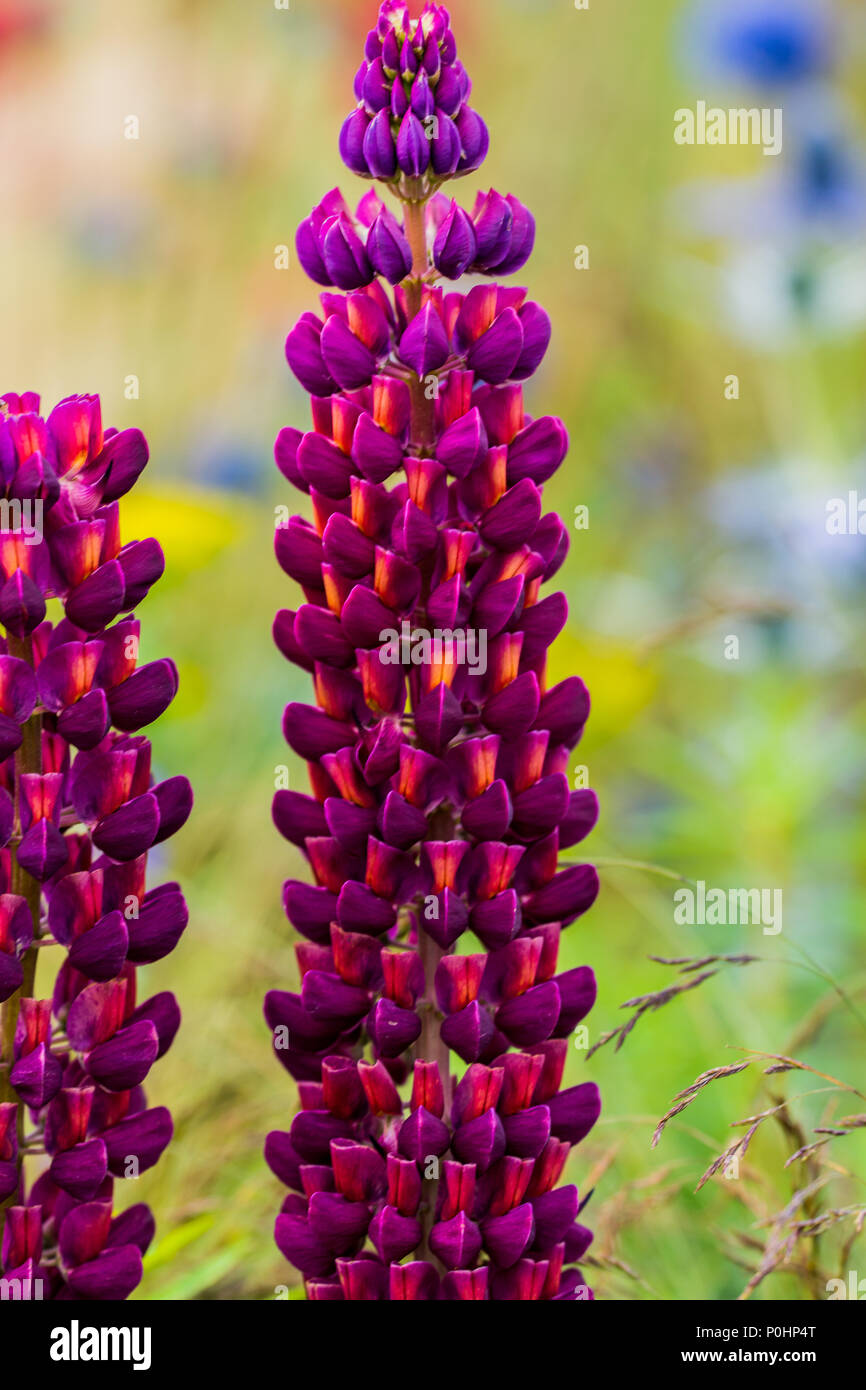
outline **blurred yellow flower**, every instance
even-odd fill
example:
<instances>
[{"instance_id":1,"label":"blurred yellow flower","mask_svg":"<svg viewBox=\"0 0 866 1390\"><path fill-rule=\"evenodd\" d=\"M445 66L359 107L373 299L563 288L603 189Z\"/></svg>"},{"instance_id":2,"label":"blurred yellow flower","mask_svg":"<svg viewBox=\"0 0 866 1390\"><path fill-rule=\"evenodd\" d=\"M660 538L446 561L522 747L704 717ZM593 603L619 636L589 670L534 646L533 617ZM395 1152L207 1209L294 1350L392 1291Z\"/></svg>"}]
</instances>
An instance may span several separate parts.
<instances>
[{"instance_id":1,"label":"blurred yellow flower","mask_svg":"<svg viewBox=\"0 0 866 1390\"><path fill-rule=\"evenodd\" d=\"M187 486L180 488L149 488L142 485L121 500L122 542L154 536L158 538L165 554L167 571L172 579L200 570L218 554L237 541L248 525L250 513L247 504L236 496Z\"/></svg>"},{"instance_id":2,"label":"blurred yellow flower","mask_svg":"<svg viewBox=\"0 0 866 1390\"><path fill-rule=\"evenodd\" d=\"M548 686L577 674L589 688L592 701L592 711L589 728L594 740L605 739L624 730L627 725L652 699L658 683L657 673L650 664L639 658L633 647L596 634L578 638L565 630L553 645L549 656Z\"/></svg>"}]
</instances>

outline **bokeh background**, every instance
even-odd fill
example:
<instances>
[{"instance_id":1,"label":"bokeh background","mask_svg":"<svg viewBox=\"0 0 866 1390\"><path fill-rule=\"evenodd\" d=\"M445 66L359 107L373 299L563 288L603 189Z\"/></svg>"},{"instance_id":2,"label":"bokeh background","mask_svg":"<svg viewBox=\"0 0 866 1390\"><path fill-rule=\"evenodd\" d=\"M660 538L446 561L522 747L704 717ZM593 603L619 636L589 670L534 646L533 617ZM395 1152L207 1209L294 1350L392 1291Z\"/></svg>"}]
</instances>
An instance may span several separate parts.
<instances>
[{"instance_id":1,"label":"bokeh background","mask_svg":"<svg viewBox=\"0 0 866 1390\"><path fill-rule=\"evenodd\" d=\"M552 313L555 340L527 401L530 411L564 416L572 451L546 498L566 519L589 507L562 574L572 614L553 656L552 680L577 672L590 684L595 710L576 758L601 796L602 823L586 847L602 864L599 904L568 931L565 964L593 963L601 983L589 1041L625 1020L622 1002L673 983L676 971L646 958L749 952L765 961L732 967L642 1019L621 1051L572 1052L569 1080L598 1079L606 1110L570 1173L592 1196L598 1294L615 1299L734 1299L745 1282L761 1215L779 1209L797 1184L780 1127L762 1128L738 1177L693 1192L702 1169L736 1136L729 1124L766 1107L773 1082L809 1091L803 1077L762 1079L760 1066L709 1086L652 1151L652 1128L675 1094L708 1068L732 1063L738 1047L788 1052L864 1091L864 537L827 534L827 501L866 487L866 254L866 31L860 2L602 0L453 0L457 39L493 143L484 169L455 189L470 206L477 186L514 192L536 211L538 248L520 280ZM315 201L337 182L351 198L365 190L339 163L336 145L374 0L157 0L0 0L0 354L4 390L40 389L47 404L70 392L99 390L107 423L145 429L153 462L124 508L124 540L155 533L165 547L168 572L143 609L143 659L171 653L181 667L180 697L153 732L161 774L187 772L197 792L196 812L158 873L184 880L192 921L180 947L142 983L178 993L185 1025L150 1088L175 1114L177 1140L127 1199L152 1202L160 1227L137 1298L260 1299L296 1281L271 1242L281 1191L259 1157L264 1134L294 1113L293 1085L272 1059L260 998L297 977L279 886L301 866L269 821L275 768L291 758L279 735L283 703L305 697L306 678L279 658L269 638L273 612L294 597L271 554L274 506L294 499L272 465L272 441L283 424L307 425L306 401L283 361L284 334L315 297L295 260L277 270L274 257ZM657 870L718 886L783 888L784 930L676 925L672 879ZM702 99L717 104L783 107L785 151L675 145L674 111ZM840 1153L832 1202L863 1203L866 1147L854 1134ZM780 1271L755 1296L804 1298L796 1272ZM803 1100L798 1113L808 1129L839 1111L822 1093ZM856 1242L843 1258L866 1275L866 1247Z\"/></svg>"}]
</instances>

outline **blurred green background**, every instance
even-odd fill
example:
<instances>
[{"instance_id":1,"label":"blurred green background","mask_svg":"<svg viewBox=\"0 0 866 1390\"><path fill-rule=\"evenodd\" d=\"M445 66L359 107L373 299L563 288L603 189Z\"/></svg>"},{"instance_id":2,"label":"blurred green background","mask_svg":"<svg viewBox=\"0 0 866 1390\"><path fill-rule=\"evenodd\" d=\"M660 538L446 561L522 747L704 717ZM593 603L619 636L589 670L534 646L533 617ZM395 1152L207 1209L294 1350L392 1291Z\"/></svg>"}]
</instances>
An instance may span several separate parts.
<instances>
[{"instance_id":1,"label":"blurred green background","mask_svg":"<svg viewBox=\"0 0 866 1390\"><path fill-rule=\"evenodd\" d=\"M454 187L464 205L489 185L527 201L538 219L536 254L518 280L552 313L554 344L526 396L532 414L560 413L571 432L571 455L545 495L566 519L589 507L561 576L572 614L552 659L551 679L580 673L593 693L593 718L575 757L600 795L603 816L585 857L646 862L712 885L784 889L784 931L675 924L671 880L648 870L603 862L600 902L566 934L565 965L592 963L601 984L589 1041L623 1021L622 1001L669 984L675 972L646 958L746 951L768 961L726 971L642 1021L621 1052L571 1053L569 1080L598 1079L605 1113L569 1170L591 1199L601 1264L590 1275L602 1297L733 1299L748 1276L727 1257L726 1234L783 1205L795 1185L781 1133L758 1135L740 1178L693 1191L702 1170L735 1136L729 1124L768 1105L757 1068L709 1087L652 1152L651 1131L675 1093L706 1069L736 1061L735 1046L786 1052L863 1089L863 908L863 537L827 535L826 500L865 486L862 233L763 224L749 193L786 166L754 150L676 146L672 113L702 96L728 106L729 85L702 76L683 48L681 0L590 0L454 0L451 17L492 147L481 173ZM316 296L294 259L294 227L336 182L351 199L366 191L340 164L335 145L375 3L347 0L150 0L149 5L6 1L0 4L0 132L5 214L0 223L3 389L40 389L45 405L70 392L100 391L106 423L145 430L153 462L122 510L124 540L154 533L166 549L167 575L142 608L144 659L170 653L182 672L179 698L152 733L161 775L185 771L196 787L196 813L153 874L181 878L191 906L191 925L174 955L143 972L142 990L174 989L184 1012L183 1030L148 1087L175 1114L176 1142L123 1200L149 1200L159 1225L138 1298L268 1298L295 1279L271 1241L281 1190L259 1157L267 1129L287 1126L295 1105L292 1083L273 1060L260 1006L265 989L296 981L291 932L280 911L280 883L303 868L269 820L275 767L290 758L279 731L283 704L306 697L307 678L280 659L269 638L273 612L296 597L272 556L273 507L297 500L272 466L272 439L283 424L307 425L307 403L282 358L285 333ZM833 7L848 36L821 99L844 104L855 135L866 130L865 54L856 3ZM701 222L701 188L713 183L725 214L718 229ZM758 1296L802 1298L798 1280L780 1272ZM822 1009L833 990L802 953L845 988L853 1008ZM863 1202L863 1179L838 1177L833 1202ZM853 1135L844 1164L866 1174L866 1146ZM820 1095L799 1112L810 1127L828 1118ZM289 269L275 269L275 249L292 247ZM728 375L739 377L739 399L725 399ZM739 637L739 659L725 659L727 637ZM303 771L290 760L292 786L305 790ZM588 247L589 268L574 267L577 247Z\"/></svg>"}]
</instances>

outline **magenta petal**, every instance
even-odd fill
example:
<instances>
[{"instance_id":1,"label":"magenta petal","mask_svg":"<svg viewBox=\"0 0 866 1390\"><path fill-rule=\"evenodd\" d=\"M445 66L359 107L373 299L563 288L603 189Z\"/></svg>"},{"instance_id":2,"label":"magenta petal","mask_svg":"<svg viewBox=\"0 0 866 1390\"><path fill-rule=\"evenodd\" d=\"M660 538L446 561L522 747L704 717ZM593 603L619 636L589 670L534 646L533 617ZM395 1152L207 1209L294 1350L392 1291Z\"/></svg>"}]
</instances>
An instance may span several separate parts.
<instances>
[{"instance_id":1,"label":"magenta petal","mask_svg":"<svg viewBox=\"0 0 866 1390\"><path fill-rule=\"evenodd\" d=\"M503 1118L503 1122L506 1144L508 1153L522 1159L537 1159L546 1147L551 1134L551 1114L548 1105L539 1105L520 1110Z\"/></svg>"},{"instance_id":2,"label":"magenta petal","mask_svg":"<svg viewBox=\"0 0 866 1390\"><path fill-rule=\"evenodd\" d=\"M129 1091L143 1081L157 1055L158 1039L155 1027L150 1020L143 1019L120 1030L110 1039L100 1044L89 1053L86 1062L88 1072L99 1085L110 1091Z\"/></svg>"},{"instance_id":3,"label":"magenta petal","mask_svg":"<svg viewBox=\"0 0 866 1390\"><path fill-rule=\"evenodd\" d=\"M354 656L354 647L350 638L344 630L339 619L333 613L310 604L300 606L294 620L294 639L311 658L329 666L346 667L352 664ZM335 751L350 741L354 741L354 730L351 739L347 738L332 750L324 747L314 757L320 756L326 751ZM290 744L295 747L290 736L288 725L284 723L284 731ZM307 707L292 705L293 712ZM305 735L305 730L298 734L302 739Z\"/></svg>"},{"instance_id":4,"label":"magenta petal","mask_svg":"<svg viewBox=\"0 0 866 1390\"><path fill-rule=\"evenodd\" d=\"M70 1210L60 1223L58 1244L63 1262L67 1268L79 1265L94 1259L101 1253L107 1241L111 1225L111 1203L95 1201L85 1203Z\"/></svg>"},{"instance_id":5,"label":"magenta petal","mask_svg":"<svg viewBox=\"0 0 866 1390\"><path fill-rule=\"evenodd\" d=\"M150 589L164 573L165 563L163 552L158 542L151 538L146 540L131 543L120 550L117 557L125 578L125 589L123 601L123 607L127 610L134 608L143 601Z\"/></svg>"},{"instance_id":6,"label":"magenta petal","mask_svg":"<svg viewBox=\"0 0 866 1390\"><path fill-rule=\"evenodd\" d=\"M143 1203L138 1203L126 1209L111 1222L109 1234L105 1243L107 1248L132 1245L136 1246L143 1256L147 1251L155 1233L155 1222L150 1209Z\"/></svg>"},{"instance_id":7,"label":"magenta petal","mask_svg":"<svg viewBox=\"0 0 866 1390\"><path fill-rule=\"evenodd\" d=\"M63 710L58 719L58 732L74 747L80 749L92 749L103 739L109 728L110 718L108 702L105 692L101 689L95 689L88 692L74 704Z\"/></svg>"},{"instance_id":8,"label":"magenta petal","mask_svg":"<svg viewBox=\"0 0 866 1390\"><path fill-rule=\"evenodd\" d=\"M34 709L38 695L36 679L32 668L26 661L10 656L0 656L0 711L16 725L24 724Z\"/></svg>"},{"instance_id":9,"label":"magenta petal","mask_svg":"<svg viewBox=\"0 0 866 1390\"><path fill-rule=\"evenodd\" d=\"M95 1300L126 1300L141 1281L143 1271L141 1252L135 1245L126 1245L104 1251L96 1259L73 1269L68 1276L69 1289L80 1298Z\"/></svg>"},{"instance_id":10,"label":"magenta petal","mask_svg":"<svg viewBox=\"0 0 866 1390\"><path fill-rule=\"evenodd\" d=\"M533 1242L536 1226L533 1205L527 1202L500 1216L490 1218L480 1224L484 1247L495 1264L501 1268L508 1268L517 1262Z\"/></svg>"},{"instance_id":11,"label":"magenta petal","mask_svg":"<svg viewBox=\"0 0 866 1390\"><path fill-rule=\"evenodd\" d=\"M524 994L505 1001L496 1012L496 1024L516 1046L523 1047L534 1045L551 1036L558 1020L561 1006L558 988L553 980L532 987Z\"/></svg>"},{"instance_id":12,"label":"magenta petal","mask_svg":"<svg viewBox=\"0 0 866 1390\"><path fill-rule=\"evenodd\" d=\"M39 1109L52 1100L61 1086L62 1070L59 1062L44 1042L13 1063L9 1075L10 1085L21 1101L35 1109Z\"/></svg>"},{"instance_id":13,"label":"magenta petal","mask_svg":"<svg viewBox=\"0 0 866 1390\"><path fill-rule=\"evenodd\" d=\"M388 1263L400 1260L414 1251L422 1240L422 1229L420 1221L413 1217L402 1216L395 1207L385 1205L374 1217L371 1223L369 1233L371 1239L382 1259Z\"/></svg>"},{"instance_id":14,"label":"magenta petal","mask_svg":"<svg viewBox=\"0 0 866 1390\"><path fill-rule=\"evenodd\" d=\"M181 1019L180 1011L175 997L171 992L165 991L147 1000L136 1009L127 1020L128 1026L143 1020L151 1022L156 1031L158 1047L157 1058L161 1057L170 1047L179 1027Z\"/></svg>"},{"instance_id":15,"label":"magenta petal","mask_svg":"<svg viewBox=\"0 0 866 1390\"><path fill-rule=\"evenodd\" d=\"M317 283L324 286L331 286L333 282L323 260L319 240L312 216L301 222L296 231L295 246L299 261L306 274Z\"/></svg>"},{"instance_id":16,"label":"magenta petal","mask_svg":"<svg viewBox=\"0 0 866 1390\"><path fill-rule=\"evenodd\" d=\"M593 829L598 819L599 809L597 795L589 789L580 789L571 793L568 810L559 830L560 847L565 849L581 841Z\"/></svg>"},{"instance_id":17,"label":"magenta petal","mask_svg":"<svg viewBox=\"0 0 866 1390\"><path fill-rule=\"evenodd\" d=\"M363 110L359 109L352 112L346 119L340 132L339 145L340 156L349 169L363 176L369 174L369 168L364 153L364 137L370 120Z\"/></svg>"},{"instance_id":18,"label":"magenta petal","mask_svg":"<svg viewBox=\"0 0 866 1390\"><path fill-rule=\"evenodd\" d=\"M476 256L476 240L474 228L470 217L453 201L448 215L441 225L434 241L433 250L434 263L441 272L450 279L459 279Z\"/></svg>"},{"instance_id":19,"label":"magenta petal","mask_svg":"<svg viewBox=\"0 0 866 1390\"><path fill-rule=\"evenodd\" d=\"M391 130L390 110L382 109L371 120L364 133L362 148L362 157L370 174L377 178L390 179L397 171L397 151Z\"/></svg>"},{"instance_id":20,"label":"magenta petal","mask_svg":"<svg viewBox=\"0 0 866 1390\"><path fill-rule=\"evenodd\" d=\"M464 1212L460 1212L448 1221L438 1221L432 1227L429 1240L430 1248L447 1270L462 1269L475 1264L482 1247L481 1233L477 1225Z\"/></svg>"},{"instance_id":21,"label":"magenta petal","mask_svg":"<svg viewBox=\"0 0 866 1390\"><path fill-rule=\"evenodd\" d=\"M552 1133L555 1137L571 1144L579 1143L593 1127L601 1112L601 1100L598 1086L590 1081L561 1092L549 1101Z\"/></svg>"},{"instance_id":22,"label":"magenta petal","mask_svg":"<svg viewBox=\"0 0 866 1390\"><path fill-rule=\"evenodd\" d=\"M327 1275L334 1270L334 1253L313 1229L305 1217L282 1214L276 1218L274 1235L277 1245L286 1258L300 1270L305 1278Z\"/></svg>"},{"instance_id":23,"label":"magenta petal","mask_svg":"<svg viewBox=\"0 0 866 1390\"><path fill-rule=\"evenodd\" d=\"M358 421L353 438L352 451L352 458L363 475L374 484L383 482L400 467L403 460L403 451L398 441L377 426L368 414L362 413Z\"/></svg>"},{"instance_id":24,"label":"magenta petal","mask_svg":"<svg viewBox=\"0 0 866 1390\"><path fill-rule=\"evenodd\" d=\"M369 994L365 989L358 988L344 982L339 975L318 970L308 970L303 978L301 996L303 1008L312 1018L320 1021L337 1023L342 1027L352 1026L367 1012L370 1003Z\"/></svg>"},{"instance_id":25,"label":"magenta petal","mask_svg":"<svg viewBox=\"0 0 866 1390\"><path fill-rule=\"evenodd\" d=\"M159 817L159 828L153 843L158 844L175 834L186 822L191 812L193 804L193 792L189 780L183 776L176 776L159 783L151 789L157 802Z\"/></svg>"},{"instance_id":26,"label":"magenta petal","mask_svg":"<svg viewBox=\"0 0 866 1390\"><path fill-rule=\"evenodd\" d=\"M520 318L513 308L506 308L496 319L488 330L472 344L467 355L467 365L480 378L492 384L501 384L511 377L524 348L524 334Z\"/></svg>"},{"instance_id":27,"label":"magenta petal","mask_svg":"<svg viewBox=\"0 0 866 1390\"><path fill-rule=\"evenodd\" d=\"M322 323L315 315L305 313L286 338L285 355L291 369L303 387L315 395L328 396L338 387L325 364L322 352Z\"/></svg>"},{"instance_id":28,"label":"magenta petal","mask_svg":"<svg viewBox=\"0 0 866 1390\"><path fill-rule=\"evenodd\" d=\"M408 110L402 120L396 142L396 160L402 172L411 178L419 178L429 165L431 152L429 139L426 128L412 110Z\"/></svg>"},{"instance_id":29,"label":"magenta petal","mask_svg":"<svg viewBox=\"0 0 866 1390\"><path fill-rule=\"evenodd\" d=\"M428 302L409 324L400 341L399 352L401 360L414 370L419 377L423 378L443 365L449 354L449 346L442 321L432 302Z\"/></svg>"},{"instance_id":30,"label":"magenta petal","mask_svg":"<svg viewBox=\"0 0 866 1390\"><path fill-rule=\"evenodd\" d=\"M23 982L23 967L17 957L0 952L0 1003L4 1002L12 996L21 986Z\"/></svg>"},{"instance_id":31,"label":"magenta petal","mask_svg":"<svg viewBox=\"0 0 866 1390\"><path fill-rule=\"evenodd\" d=\"M125 920L120 912L116 911L108 914L86 932L76 938L71 944L68 961L77 970L93 981L106 981L114 978L119 974L126 959L129 939Z\"/></svg>"},{"instance_id":32,"label":"magenta petal","mask_svg":"<svg viewBox=\"0 0 866 1390\"><path fill-rule=\"evenodd\" d=\"M557 875L544 887L529 895L524 904L525 913L533 922L558 921L568 923L587 910L596 899L599 889L598 874L592 865L581 865L568 868Z\"/></svg>"},{"instance_id":33,"label":"magenta petal","mask_svg":"<svg viewBox=\"0 0 866 1390\"><path fill-rule=\"evenodd\" d=\"M149 452L145 437L139 429L131 428L116 433L107 441L96 463L105 470L101 500L103 506L126 494L134 484L148 462Z\"/></svg>"},{"instance_id":34,"label":"magenta petal","mask_svg":"<svg viewBox=\"0 0 866 1390\"><path fill-rule=\"evenodd\" d=\"M54 1155L49 1170L52 1181L76 1200L87 1201L94 1197L106 1176L107 1166L107 1144L101 1139L94 1138Z\"/></svg>"},{"instance_id":35,"label":"magenta petal","mask_svg":"<svg viewBox=\"0 0 866 1390\"><path fill-rule=\"evenodd\" d=\"M384 276L391 284L396 285L408 275L412 266L412 256L411 249L401 226L384 205L369 230L367 241L367 253L375 270Z\"/></svg>"},{"instance_id":36,"label":"magenta petal","mask_svg":"<svg viewBox=\"0 0 866 1390\"><path fill-rule=\"evenodd\" d=\"M485 1172L506 1152L506 1139L502 1121L496 1112L487 1109L484 1113L462 1125L454 1132L452 1143L452 1152L462 1163L475 1163L480 1174Z\"/></svg>"},{"instance_id":37,"label":"magenta petal","mask_svg":"<svg viewBox=\"0 0 866 1390\"><path fill-rule=\"evenodd\" d=\"M321 333L321 352L328 371L341 388L351 390L369 384L377 369L377 359L373 352L355 335L344 320L337 315L332 315L327 321Z\"/></svg>"},{"instance_id":38,"label":"magenta petal","mask_svg":"<svg viewBox=\"0 0 866 1390\"><path fill-rule=\"evenodd\" d=\"M103 1137L107 1154L109 1171L116 1176L126 1176L129 1160L134 1158L138 1171L142 1172L154 1165L171 1139L173 1128L171 1117L166 1107L157 1107L139 1113L118 1123L104 1133Z\"/></svg>"},{"instance_id":39,"label":"magenta petal","mask_svg":"<svg viewBox=\"0 0 866 1390\"><path fill-rule=\"evenodd\" d=\"M488 438L479 409L475 407L448 427L442 434L437 447L437 458L455 477L463 478L482 461L488 449Z\"/></svg>"},{"instance_id":40,"label":"magenta petal","mask_svg":"<svg viewBox=\"0 0 866 1390\"><path fill-rule=\"evenodd\" d=\"M554 1035L558 1037L567 1037L592 1008L597 997L597 985L594 973L590 967L582 965L555 977L560 996L561 1008Z\"/></svg>"},{"instance_id":41,"label":"magenta petal","mask_svg":"<svg viewBox=\"0 0 866 1390\"><path fill-rule=\"evenodd\" d=\"M278 433L274 447L274 455L277 466L285 478L301 491L308 492L308 485L303 477L297 464L297 454L298 446L303 436L301 431L293 428L284 428Z\"/></svg>"},{"instance_id":42,"label":"magenta petal","mask_svg":"<svg viewBox=\"0 0 866 1390\"><path fill-rule=\"evenodd\" d=\"M484 121L473 111L468 106L464 106L456 119L456 125L461 143L462 154L456 172L463 174L474 171L484 162L489 146L489 135Z\"/></svg>"},{"instance_id":43,"label":"magenta petal","mask_svg":"<svg viewBox=\"0 0 866 1390\"><path fill-rule=\"evenodd\" d=\"M176 885L169 884L153 890L147 894L139 907L137 916L131 916L126 924L129 938L128 955L130 960L137 964L149 964L161 959L174 949L188 923L188 910L182 893L178 890Z\"/></svg>"},{"instance_id":44,"label":"magenta petal","mask_svg":"<svg viewBox=\"0 0 866 1390\"><path fill-rule=\"evenodd\" d=\"M124 605L126 583L123 568L117 560L112 560L100 567L68 594L65 604L66 614L70 621L87 632L96 632L109 624L120 612Z\"/></svg>"},{"instance_id":45,"label":"magenta petal","mask_svg":"<svg viewBox=\"0 0 866 1390\"><path fill-rule=\"evenodd\" d=\"M4 714L0 714L0 760L5 760L21 746L23 735L22 729L18 722Z\"/></svg>"},{"instance_id":46,"label":"magenta petal","mask_svg":"<svg viewBox=\"0 0 866 1390\"><path fill-rule=\"evenodd\" d=\"M67 861L67 846L63 835L53 823L47 820L41 820L32 825L26 832L18 845L17 854L18 863L34 878L41 882L51 878Z\"/></svg>"},{"instance_id":47,"label":"magenta petal","mask_svg":"<svg viewBox=\"0 0 866 1390\"><path fill-rule=\"evenodd\" d=\"M276 791L272 807L273 821L283 837L303 849L304 840L309 836L321 836L327 834L328 830L324 809L321 804L312 797L285 789Z\"/></svg>"},{"instance_id":48,"label":"magenta petal","mask_svg":"<svg viewBox=\"0 0 866 1390\"><path fill-rule=\"evenodd\" d=\"M290 1135L281 1131L272 1131L266 1138L264 1152L265 1159L270 1169L286 1186L300 1189L300 1160L291 1143Z\"/></svg>"},{"instance_id":49,"label":"magenta petal","mask_svg":"<svg viewBox=\"0 0 866 1390\"><path fill-rule=\"evenodd\" d=\"M460 130L449 114L439 107L431 141L431 160L433 172L440 178L447 177L454 174L460 165L462 154L462 144ZM438 107L440 96L438 87L436 93Z\"/></svg>"},{"instance_id":50,"label":"magenta petal","mask_svg":"<svg viewBox=\"0 0 866 1390\"><path fill-rule=\"evenodd\" d=\"M488 1289L489 1267L483 1266L473 1270L456 1270L447 1272L442 1282L442 1297L449 1301L485 1301L489 1299Z\"/></svg>"},{"instance_id":51,"label":"magenta petal","mask_svg":"<svg viewBox=\"0 0 866 1390\"><path fill-rule=\"evenodd\" d=\"M482 718L486 728L508 739L513 739L526 732L536 721L539 708L539 693L537 680L533 672L527 672L520 675L487 701L483 707Z\"/></svg>"},{"instance_id":52,"label":"magenta petal","mask_svg":"<svg viewBox=\"0 0 866 1390\"><path fill-rule=\"evenodd\" d=\"M568 435L561 421L552 417L542 417L525 426L509 444L507 480L510 487L525 477L538 484L547 481L561 464L568 450Z\"/></svg>"},{"instance_id":53,"label":"magenta petal","mask_svg":"<svg viewBox=\"0 0 866 1390\"><path fill-rule=\"evenodd\" d=\"M153 793L146 793L131 800L110 815L99 821L94 828L92 834L94 844L111 858L122 861L128 861L136 858L147 850L154 842L159 826L159 804Z\"/></svg>"},{"instance_id":54,"label":"magenta petal","mask_svg":"<svg viewBox=\"0 0 866 1390\"><path fill-rule=\"evenodd\" d=\"M483 516L479 528L484 541L502 550L509 550L514 548L533 532L541 516L541 495L537 486L526 477L509 489L495 506Z\"/></svg>"},{"instance_id":55,"label":"magenta petal","mask_svg":"<svg viewBox=\"0 0 866 1390\"><path fill-rule=\"evenodd\" d=\"M337 1192L316 1191L310 1198L308 1210L308 1224L313 1233L336 1255L345 1255L355 1251L363 1241L370 1223L370 1211L366 1203L349 1201Z\"/></svg>"},{"instance_id":56,"label":"magenta petal","mask_svg":"<svg viewBox=\"0 0 866 1390\"><path fill-rule=\"evenodd\" d=\"M362 1254L361 1258L355 1260L337 1259L337 1266L340 1283L346 1301L379 1301L384 1299L387 1285L387 1273L384 1265L377 1260Z\"/></svg>"},{"instance_id":57,"label":"magenta petal","mask_svg":"<svg viewBox=\"0 0 866 1390\"><path fill-rule=\"evenodd\" d=\"M127 731L134 731L152 722L161 715L174 698L178 687L178 675L174 662L168 659L161 659L141 667L120 684L109 691L108 698L112 723L118 728Z\"/></svg>"},{"instance_id":58,"label":"magenta petal","mask_svg":"<svg viewBox=\"0 0 866 1390\"><path fill-rule=\"evenodd\" d=\"M537 304L530 302L523 305L519 312L520 321L523 332L523 348L511 374L514 379L523 380L532 376L538 368L547 350L551 336L551 324L548 314Z\"/></svg>"},{"instance_id":59,"label":"magenta petal","mask_svg":"<svg viewBox=\"0 0 866 1390\"><path fill-rule=\"evenodd\" d=\"M43 620L46 610L45 600L40 590L29 577L18 569L0 588L0 622L11 632L20 638L32 632Z\"/></svg>"},{"instance_id":60,"label":"magenta petal","mask_svg":"<svg viewBox=\"0 0 866 1390\"><path fill-rule=\"evenodd\" d=\"M463 1061L474 1062L484 1055L488 1046L494 1035L494 1025L490 1015L476 1000L462 1009L444 1019L440 1028L442 1039Z\"/></svg>"},{"instance_id":61,"label":"magenta petal","mask_svg":"<svg viewBox=\"0 0 866 1390\"><path fill-rule=\"evenodd\" d=\"M439 1278L433 1265L426 1261L409 1261L403 1264L391 1263L389 1278L389 1297L391 1301L428 1301L437 1299L439 1285Z\"/></svg>"},{"instance_id":62,"label":"magenta petal","mask_svg":"<svg viewBox=\"0 0 866 1390\"><path fill-rule=\"evenodd\" d=\"M578 1213L578 1193L575 1185L568 1185L535 1197L531 1203L535 1218L535 1227L534 1246L541 1250L548 1250L563 1240L572 1229Z\"/></svg>"}]
</instances>

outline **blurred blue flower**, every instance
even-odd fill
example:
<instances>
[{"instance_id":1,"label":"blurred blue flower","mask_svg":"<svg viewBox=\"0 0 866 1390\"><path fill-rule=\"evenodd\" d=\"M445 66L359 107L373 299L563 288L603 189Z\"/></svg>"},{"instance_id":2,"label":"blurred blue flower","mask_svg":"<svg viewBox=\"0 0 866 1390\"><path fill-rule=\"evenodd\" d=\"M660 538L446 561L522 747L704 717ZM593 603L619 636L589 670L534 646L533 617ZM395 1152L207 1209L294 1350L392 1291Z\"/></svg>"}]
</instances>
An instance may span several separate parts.
<instances>
[{"instance_id":1,"label":"blurred blue flower","mask_svg":"<svg viewBox=\"0 0 866 1390\"><path fill-rule=\"evenodd\" d=\"M823 0L701 0L686 17L684 51L689 66L752 83L769 86L799 82L824 73L835 57L835 24L830 8Z\"/></svg>"},{"instance_id":2,"label":"blurred blue flower","mask_svg":"<svg viewBox=\"0 0 866 1390\"><path fill-rule=\"evenodd\" d=\"M782 161L755 177L732 180L704 180L684 186L676 193L673 204L677 220L706 236L753 241L757 238L813 241L836 243L859 238L866 226L866 159L861 148L839 123L812 119L797 126L794 120Z\"/></svg>"},{"instance_id":3,"label":"blurred blue flower","mask_svg":"<svg viewBox=\"0 0 866 1390\"><path fill-rule=\"evenodd\" d=\"M866 556L861 535L834 535L827 530L828 499L837 496L844 498L863 476L863 458L853 459L849 468L829 473L825 462L804 456L783 458L744 469L730 471L713 481L704 492L703 507L709 523L724 542L727 559L734 557L733 570L740 573L747 566L753 579L798 603L812 603L820 586L831 586L837 595L860 596L866 574Z\"/></svg>"},{"instance_id":4,"label":"blurred blue flower","mask_svg":"<svg viewBox=\"0 0 866 1390\"><path fill-rule=\"evenodd\" d=\"M191 452L184 472L188 480L200 486L247 495L261 493L270 479L260 456L247 442L227 431L212 431L205 428Z\"/></svg>"},{"instance_id":5,"label":"blurred blue flower","mask_svg":"<svg viewBox=\"0 0 866 1390\"><path fill-rule=\"evenodd\" d=\"M841 234L858 229L866 223L866 165L861 152L838 132L827 130L816 130L805 135L791 162L785 182L787 195L795 218L827 229L834 228Z\"/></svg>"},{"instance_id":6,"label":"blurred blue flower","mask_svg":"<svg viewBox=\"0 0 866 1390\"><path fill-rule=\"evenodd\" d=\"M721 591L764 596L767 612L755 621L765 649L810 671L848 660L849 626L859 610L866 570L862 536L829 534L827 527L828 501L833 496L845 497L863 475L863 458L830 474L825 463L811 457L784 457L775 461L728 472L706 488L702 509L710 529L706 545L705 583Z\"/></svg>"},{"instance_id":7,"label":"blurred blue flower","mask_svg":"<svg viewBox=\"0 0 866 1390\"><path fill-rule=\"evenodd\" d=\"M717 277L716 291L723 315L738 336L763 348L783 346L804 333L830 337L861 331L866 319L866 256L863 246L866 223L866 156L845 103L827 82L816 82L785 96L785 147L781 158L751 177L694 181L676 190L671 207L677 225L706 238L723 241L723 259L711 273Z\"/></svg>"}]
</instances>

